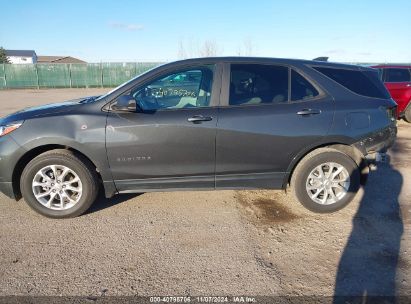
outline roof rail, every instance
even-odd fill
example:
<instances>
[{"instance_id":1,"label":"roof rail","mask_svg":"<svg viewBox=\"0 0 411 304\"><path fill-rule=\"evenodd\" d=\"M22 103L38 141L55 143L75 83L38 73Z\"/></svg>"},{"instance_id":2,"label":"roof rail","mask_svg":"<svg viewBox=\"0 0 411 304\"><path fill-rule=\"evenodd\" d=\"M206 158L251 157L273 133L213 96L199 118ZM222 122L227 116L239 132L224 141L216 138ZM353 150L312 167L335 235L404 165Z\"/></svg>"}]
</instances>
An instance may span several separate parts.
<instances>
[{"instance_id":1,"label":"roof rail","mask_svg":"<svg viewBox=\"0 0 411 304\"><path fill-rule=\"evenodd\" d=\"M330 57L319 57L312 59L315 61L322 61L327 62L329 58Z\"/></svg>"}]
</instances>

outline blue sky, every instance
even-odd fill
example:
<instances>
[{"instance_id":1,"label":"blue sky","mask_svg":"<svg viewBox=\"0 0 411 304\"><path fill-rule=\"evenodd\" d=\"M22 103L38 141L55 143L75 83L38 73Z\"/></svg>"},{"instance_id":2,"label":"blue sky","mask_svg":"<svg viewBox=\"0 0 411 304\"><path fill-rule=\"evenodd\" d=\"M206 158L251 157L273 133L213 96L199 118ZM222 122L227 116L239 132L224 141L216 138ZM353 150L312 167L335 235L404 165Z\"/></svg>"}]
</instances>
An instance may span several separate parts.
<instances>
[{"instance_id":1,"label":"blue sky","mask_svg":"<svg viewBox=\"0 0 411 304\"><path fill-rule=\"evenodd\" d=\"M219 55L236 55L251 50L252 55L262 56L311 59L318 56L329 56L333 61L356 62L411 62L411 0L393 0L389 1L373 0L342 1L338 0L287 0L282 1L268 0L202 0L179 0L89 1L85 0L57 1L30 1L14 0L1 3L2 11L0 21L0 45L7 49L34 49L38 55L71 55L91 62L108 61L168 61L178 59L181 43L188 55L197 55L205 40L216 46Z\"/></svg>"}]
</instances>

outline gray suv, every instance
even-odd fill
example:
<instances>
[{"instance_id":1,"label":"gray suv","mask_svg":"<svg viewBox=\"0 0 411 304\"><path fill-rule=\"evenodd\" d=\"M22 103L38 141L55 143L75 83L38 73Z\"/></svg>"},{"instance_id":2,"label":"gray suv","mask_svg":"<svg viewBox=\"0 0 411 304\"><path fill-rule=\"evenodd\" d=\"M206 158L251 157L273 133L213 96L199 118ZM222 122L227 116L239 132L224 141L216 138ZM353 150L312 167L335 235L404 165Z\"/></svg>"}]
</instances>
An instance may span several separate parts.
<instances>
[{"instance_id":1,"label":"gray suv","mask_svg":"<svg viewBox=\"0 0 411 304\"><path fill-rule=\"evenodd\" d=\"M166 64L138 76L103 96L86 98L22 110L0 119L0 190L11 198L19 199L21 195L34 210L48 217L59 218L73 217L84 213L95 200L100 188L108 198L118 193L203 189L284 189L291 185L298 201L313 212L331 212L341 209L351 201L358 190L369 159L392 145L396 135L396 105L379 79L377 71L369 68L324 62L266 58L228 58L192 59Z\"/></svg>"}]
</instances>

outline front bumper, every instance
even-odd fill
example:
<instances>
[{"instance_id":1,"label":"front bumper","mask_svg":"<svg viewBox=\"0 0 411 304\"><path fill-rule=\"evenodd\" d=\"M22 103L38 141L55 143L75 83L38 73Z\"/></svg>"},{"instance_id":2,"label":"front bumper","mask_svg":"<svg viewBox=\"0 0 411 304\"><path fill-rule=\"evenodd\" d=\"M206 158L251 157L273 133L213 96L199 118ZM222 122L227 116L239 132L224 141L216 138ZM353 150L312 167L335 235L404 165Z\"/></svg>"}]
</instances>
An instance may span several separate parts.
<instances>
[{"instance_id":1,"label":"front bumper","mask_svg":"<svg viewBox=\"0 0 411 304\"><path fill-rule=\"evenodd\" d=\"M16 196L14 192L12 183L13 179L13 172L19 159L23 156L26 151L14 141L14 139L9 135L5 135L7 136L0 137L0 191L9 197L16 199Z\"/></svg>"},{"instance_id":2,"label":"front bumper","mask_svg":"<svg viewBox=\"0 0 411 304\"><path fill-rule=\"evenodd\" d=\"M392 124L387 127L375 132L373 132L364 137L353 145L360 150L364 156L375 153L380 152L386 152L388 148L389 148L394 144L397 132L397 128L395 124Z\"/></svg>"}]
</instances>

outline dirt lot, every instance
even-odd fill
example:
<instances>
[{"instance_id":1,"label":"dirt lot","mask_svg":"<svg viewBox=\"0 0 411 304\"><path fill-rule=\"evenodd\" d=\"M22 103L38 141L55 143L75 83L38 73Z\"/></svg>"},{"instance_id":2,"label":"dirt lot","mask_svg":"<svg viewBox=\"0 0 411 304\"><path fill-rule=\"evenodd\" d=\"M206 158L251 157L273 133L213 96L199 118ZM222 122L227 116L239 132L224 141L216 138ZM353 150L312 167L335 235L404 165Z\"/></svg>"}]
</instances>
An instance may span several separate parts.
<instances>
[{"instance_id":1,"label":"dirt lot","mask_svg":"<svg viewBox=\"0 0 411 304\"><path fill-rule=\"evenodd\" d=\"M22 201L16 202L0 194L0 295L251 295L411 295L411 251L410 230L411 216L411 125L400 121L398 139L390 154L388 163L382 164L371 174L367 185L357 196L355 202L345 209L332 215L317 215L304 210L293 198L291 194L278 191L231 191L150 193L138 195L124 195L108 200L100 198L89 213L78 218L67 220L50 220L36 214ZM95 95L106 90L65 90L39 90L0 91L0 115L28 106L82 96Z\"/></svg>"}]
</instances>

